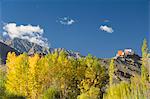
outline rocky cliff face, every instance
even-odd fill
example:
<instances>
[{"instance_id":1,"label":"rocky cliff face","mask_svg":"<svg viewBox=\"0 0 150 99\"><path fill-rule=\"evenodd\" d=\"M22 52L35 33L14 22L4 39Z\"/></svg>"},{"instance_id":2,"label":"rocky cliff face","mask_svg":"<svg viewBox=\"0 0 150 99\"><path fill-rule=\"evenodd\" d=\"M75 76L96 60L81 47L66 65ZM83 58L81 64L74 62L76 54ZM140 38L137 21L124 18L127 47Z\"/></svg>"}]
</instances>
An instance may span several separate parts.
<instances>
[{"instance_id":1,"label":"rocky cliff face","mask_svg":"<svg viewBox=\"0 0 150 99\"><path fill-rule=\"evenodd\" d=\"M16 38L12 39L14 40L9 40L5 41L5 43L15 49L19 52L24 53L22 52L26 52L30 54L37 53L43 53L47 54L49 51L49 49L45 47L43 47L37 44L30 42L27 40Z\"/></svg>"},{"instance_id":2,"label":"rocky cliff face","mask_svg":"<svg viewBox=\"0 0 150 99\"><path fill-rule=\"evenodd\" d=\"M64 48L47 48L31 42L27 41L29 40L18 39L20 38L16 38L12 40L9 40L5 41L5 43L15 49L19 52L21 53L25 52L29 54L30 55L36 53L44 54L48 54L49 52L52 53L56 51L58 52L63 51L65 51L68 55L70 57L79 58L80 56L81 55L77 52L73 52L75 51L68 50Z\"/></svg>"},{"instance_id":3,"label":"rocky cliff face","mask_svg":"<svg viewBox=\"0 0 150 99\"><path fill-rule=\"evenodd\" d=\"M125 57L117 57L119 58L115 59L114 64L115 62L115 75L114 80L116 83L123 80L128 81L130 80L130 78L136 75L139 75L141 72L140 73L141 69L141 57L135 54L133 55L128 55ZM101 65L104 66L108 69L110 62L111 59L100 59Z\"/></svg>"}]
</instances>

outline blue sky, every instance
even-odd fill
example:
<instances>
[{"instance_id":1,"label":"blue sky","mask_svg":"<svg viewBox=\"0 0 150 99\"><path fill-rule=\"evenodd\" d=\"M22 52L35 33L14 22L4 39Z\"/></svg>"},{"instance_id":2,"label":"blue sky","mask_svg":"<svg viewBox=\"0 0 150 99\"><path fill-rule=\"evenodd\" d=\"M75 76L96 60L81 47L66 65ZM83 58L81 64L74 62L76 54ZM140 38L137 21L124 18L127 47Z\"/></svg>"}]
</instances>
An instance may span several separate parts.
<instances>
[{"instance_id":1,"label":"blue sky","mask_svg":"<svg viewBox=\"0 0 150 99\"><path fill-rule=\"evenodd\" d=\"M150 9L149 5L148 0L71 0L15 0L0 0L0 9L1 35L3 31L2 27L4 23L15 23L18 25L27 25L29 24L34 25L38 25L45 30L43 36L47 38L52 48L64 48L80 52L82 55L86 55L90 53L95 56L104 58L112 57L116 54L117 50L127 48L132 48L136 53L140 54L141 46L143 38L149 39L150 35L149 34L149 18L150 14L149 13ZM100 26L106 26L114 30L112 33L100 29ZM75 21L70 24L62 24L61 21L69 22L71 20ZM67 20L63 19L67 18Z\"/></svg>"}]
</instances>

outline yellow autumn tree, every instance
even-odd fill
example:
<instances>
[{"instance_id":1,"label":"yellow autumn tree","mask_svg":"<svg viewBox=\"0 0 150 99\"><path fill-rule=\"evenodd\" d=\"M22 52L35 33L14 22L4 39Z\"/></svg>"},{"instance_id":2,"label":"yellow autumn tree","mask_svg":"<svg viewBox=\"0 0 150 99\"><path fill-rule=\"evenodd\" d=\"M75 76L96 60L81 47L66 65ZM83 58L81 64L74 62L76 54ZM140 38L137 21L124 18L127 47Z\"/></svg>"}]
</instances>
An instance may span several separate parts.
<instances>
[{"instance_id":1,"label":"yellow autumn tree","mask_svg":"<svg viewBox=\"0 0 150 99\"><path fill-rule=\"evenodd\" d=\"M41 85L39 79L39 73L40 71L39 66L39 62L40 58L38 54L33 55L35 56L29 57L29 67L28 76L29 78L28 79L29 93L29 98L33 99L37 99L39 96L41 90L40 89Z\"/></svg>"},{"instance_id":2,"label":"yellow autumn tree","mask_svg":"<svg viewBox=\"0 0 150 99\"><path fill-rule=\"evenodd\" d=\"M49 55L41 56L37 54L36 54L32 56L29 56L25 53L18 56L15 55L15 53L9 53L7 59L7 65L8 67L6 77L6 84L5 84L7 92L11 94L19 96L23 96L29 99L40 99L50 97L56 97L62 99L76 99L79 94L81 94L81 97L85 95L86 95L90 98L96 99L101 97L102 96L102 92L101 90L103 86L104 88L107 78L107 76L104 67L101 66L98 59L95 57L88 55L90 56L79 58L77 59L72 57L68 57L67 53L63 51L57 52L58 51L51 53L47 54Z\"/></svg>"},{"instance_id":3,"label":"yellow autumn tree","mask_svg":"<svg viewBox=\"0 0 150 99\"><path fill-rule=\"evenodd\" d=\"M49 72L50 74L48 62L45 57L39 58L41 57L37 54L36 54L33 56L28 56L25 53L18 56L15 55L15 53L8 53L7 62L7 67L8 65L7 72L7 77L5 86L8 93L13 94L19 96L23 96L27 98L34 99L36 99L42 97L42 94L45 89L50 86L51 80L51 78L49 78Z\"/></svg>"},{"instance_id":4,"label":"yellow autumn tree","mask_svg":"<svg viewBox=\"0 0 150 99\"><path fill-rule=\"evenodd\" d=\"M6 85L6 89L8 93L17 95L18 96L27 96L28 92L28 73L27 75L28 67L28 58L26 54L25 53L18 56L16 56L14 52L12 53L8 53L7 60L7 61L6 65L8 66L7 69L6 82L5 87Z\"/></svg>"},{"instance_id":5,"label":"yellow autumn tree","mask_svg":"<svg viewBox=\"0 0 150 99\"><path fill-rule=\"evenodd\" d=\"M53 80L53 86L56 86L57 84L57 87L60 91L60 98L64 99L68 96L71 86L72 77L74 74L73 75L73 70L71 62L68 58L65 52L63 51L59 52L60 53L56 52L52 53L54 54L49 54L48 56L50 69L51 73L51 76Z\"/></svg>"},{"instance_id":6,"label":"yellow autumn tree","mask_svg":"<svg viewBox=\"0 0 150 99\"><path fill-rule=\"evenodd\" d=\"M35 54L33 57L29 57L29 64L28 79L29 94L29 98L34 99L36 99L41 98L43 93L47 88L48 87L52 84L51 83L50 71L51 73L48 62L46 57L42 56L41 58L38 54Z\"/></svg>"},{"instance_id":7,"label":"yellow autumn tree","mask_svg":"<svg viewBox=\"0 0 150 99\"><path fill-rule=\"evenodd\" d=\"M105 72L103 71L105 70L104 67L101 66L100 63L97 58L90 55L88 55L85 59L85 61L83 61L86 66L86 68L84 72L85 74L84 73L84 77L81 81L79 86L81 93L81 96L78 96L81 97L83 95L87 94L89 98L90 97L96 97L93 99L97 99L101 97L102 97L102 92L97 90L102 90L100 89L106 85L103 83L106 83L107 76ZM93 92L93 89L95 93L99 93L97 94L88 94L92 92Z\"/></svg>"}]
</instances>

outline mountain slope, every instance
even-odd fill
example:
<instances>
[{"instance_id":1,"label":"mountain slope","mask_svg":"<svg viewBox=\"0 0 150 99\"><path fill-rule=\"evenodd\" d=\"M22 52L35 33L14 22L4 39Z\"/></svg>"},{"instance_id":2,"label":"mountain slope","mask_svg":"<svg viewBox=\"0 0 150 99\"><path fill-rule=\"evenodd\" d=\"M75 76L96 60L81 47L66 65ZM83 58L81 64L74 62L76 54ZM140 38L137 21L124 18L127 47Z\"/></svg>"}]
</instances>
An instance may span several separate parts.
<instances>
[{"instance_id":1,"label":"mountain slope","mask_svg":"<svg viewBox=\"0 0 150 99\"><path fill-rule=\"evenodd\" d=\"M122 81L122 80L129 81L131 77L135 76L136 75L140 75L141 73L141 57L135 54L133 55L129 55L125 57L118 57L117 60L116 58L114 62L115 66L115 75L114 80L116 83ZM110 60L112 59L100 59L100 61L101 65L106 67L107 69L109 68Z\"/></svg>"},{"instance_id":2,"label":"mountain slope","mask_svg":"<svg viewBox=\"0 0 150 99\"><path fill-rule=\"evenodd\" d=\"M22 53L25 52L26 52L30 54L32 54L36 52L37 53L45 53L46 54L50 51L45 47L43 47L35 43L29 42L30 41L23 39L15 38L12 40L5 41L5 43L18 51Z\"/></svg>"},{"instance_id":3,"label":"mountain slope","mask_svg":"<svg viewBox=\"0 0 150 99\"><path fill-rule=\"evenodd\" d=\"M2 64L4 63L5 65L6 59L8 52L15 52L18 56L20 53L18 51L11 47L7 45L2 42L0 42L0 56Z\"/></svg>"},{"instance_id":4,"label":"mountain slope","mask_svg":"<svg viewBox=\"0 0 150 99\"><path fill-rule=\"evenodd\" d=\"M54 48L56 49L52 48L47 48L39 45L35 43L30 42L27 40L16 38L12 40L9 40L5 41L5 43L15 49L19 52L21 53L25 52L29 54L30 55L36 53L44 54L48 54L49 52L52 53L56 51L58 52L63 51L65 51L68 55L70 57L78 58L82 56L77 52L73 52L75 51L68 50L64 48Z\"/></svg>"}]
</instances>

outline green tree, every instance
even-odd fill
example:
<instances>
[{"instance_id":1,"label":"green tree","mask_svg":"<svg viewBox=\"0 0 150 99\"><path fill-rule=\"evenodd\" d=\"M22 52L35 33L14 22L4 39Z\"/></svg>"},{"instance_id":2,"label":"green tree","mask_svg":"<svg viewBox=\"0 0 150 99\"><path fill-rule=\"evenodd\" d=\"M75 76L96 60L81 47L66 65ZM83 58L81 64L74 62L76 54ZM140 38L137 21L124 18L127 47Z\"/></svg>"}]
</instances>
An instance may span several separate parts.
<instances>
[{"instance_id":1,"label":"green tree","mask_svg":"<svg viewBox=\"0 0 150 99\"><path fill-rule=\"evenodd\" d=\"M150 81L150 51L148 54L148 65L149 77L149 83Z\"/></svg>"},{"instance_id":2,"label":"green tree","mask_svg":"<svg viewBox=\"0 0 150 99\"><path fill-rule=\"evenodd\" d=\"M148 53L147 40L145 39L143 40L142 51L142 61L141 72L141 76L143 81L147 81L148 79Z\"/></svg>"},{"instance_id":3,"label":"green tree","mask_svg":"<svg viewBox=\"0 0 150 99\"><path fill-rule=\"evenodd\" d=\"M99 60L97 58L90 55L88 55L85 59L84 57L84 61L83 61L86 67L84 70L84 77L81 81L79 86L81 94L82 95L83 93L83 95L88 93L94 90L101 90L106 84L107 76L105 70L105 68L101 66ZM95 97L99 98L102 97L102 93L104 92L100 91L99 92L98 94L94 94L97 96L93 96L91 97Z\"/></svg>"},{"instance_id":4,"label":"green tree","mask_svg":"<svg viewBox=\"0 0 150 99\"><path fill-rule=\"evenodd\" d=\"M60 98L59 93L59 91L55 88L53 87L51 87L47 89L44 93L42 99L59 99Z\"/></svg>"},{"instance_id":5,"label":"green tree","mask_svg":"<svg viewBox=\"0 0 150 99\"><path fill-rule=\"evenodd\" d=\"M108 87L107 91L106 89L106 93L103 98L104 99L130 99L130 94L129 96L130 91L129 87L130 89L130 85L126 82L123 81L118 84L114 84Z\"/></svg>"},{"instance_id":6,"label":"green tree","mask_svg":"<svg viewBox=\"0 0 150 99\"><path fill-rule=\"evenodd\" d=\"M136 75L134 76L136 77L132 77L130 82L121 81L120 83L111 85L112 86L109 86L104 95L103 99L149 99L150 95L149 93L150 91L150 84L149 86L148 82L144 82L142 81L140 76Z\"/></svg>"},{"instance_id":7,"label":"green tree","mask_svg":"<svg viewBox=\"0 0 150 99\"><path fill-rule=\"evenodd\" d=\"M111 59L110 65L108 71L109 69L109 85L111 86L113 84L114 72L115 72L114 65L114 59Z\"/></svg>"},{"instance_id":8,"label":"green tree","mask_svg":"<svg viewBox=\"0 0 150 99\"><path fill-rule=\"evenodd\" d=\"M99 99L99 95L100 89L96 87L91 87L87 92L83 93L76 98L78 99Z\"/></svg>"},{"instance_id":9,"label":"green tree","mask_svg":"<svg viewBox=\"0 0 150 99\"><path fill-rule=\"evenodd\" d=\"M143 82L141 77L139 75L135 75L137 76L131 78L131 82L130 87L131 92L130 95L131 99L149 99L150 95L149 92L150 94L150 86L148 82L147 81Z\"/></svg>"},{"instance_id":10,"label":"green tree","mask_svg":"<svg viewBox=\"0 0 150 99\"><path fill-rule=\"evenodd\" d=\"M0 69L0 98L4 98L6 94L5 93L5 81L6 77L5 79L6 73Z\"/></svg>"},{"instance_id":11,"label":"green tree","mask_svg":"<svg viewBox=\"0 0 150 99\"><path fill-rule=\"evenodd\" d=\"M66 99L69 95L71 91L71 89L73 85L73 79L75 78L73 78L75 74L74 71L75 68L73 67L72 62L67 56L67 55L68 54L63 51L59 52L60 53L56 52L53 55L52 53L51 59L52 57L52 62L50 63L55 64L51 66L51 71L53 82L54 85L58 85L57 86L60 91L60 98L62 99Z\"/></svg>"}]
</instances>

